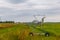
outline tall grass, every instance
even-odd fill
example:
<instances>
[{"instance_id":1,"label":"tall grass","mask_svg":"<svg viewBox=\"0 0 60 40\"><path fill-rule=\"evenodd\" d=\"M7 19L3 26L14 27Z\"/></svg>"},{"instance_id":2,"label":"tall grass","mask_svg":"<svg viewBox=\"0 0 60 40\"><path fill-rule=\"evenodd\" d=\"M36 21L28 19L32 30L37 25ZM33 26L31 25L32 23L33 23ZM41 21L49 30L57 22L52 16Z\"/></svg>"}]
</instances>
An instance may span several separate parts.
<instances>
[{"instance_id":1,"label":"tall grass","mask_svg":"<svg viewBox=\"0 0 60 40\"><path fill-rule=\"evenodd\" d=\"M60 35L60 23L45 23L45 24L43 24L42 29L46 31L52 32L58 35L56 36L45 37L46 36L34 35L34 36L29 36L29 34L32 31L32 32L40 32L39 30L35 29L33 27L30 28L30 27L27 26L26 24L12 24L13 25L7 28L7 27L6 28L4 27L4 28L0 29L0 40L60 40L60 36L59 35ZM4 24L5 27L7 24L6 25ZM38 25L37 27L40 26ZM0 24L1 25L1 24ZM3 24L2 24L3 25ZM9 26L9 25L8 26Z\"/></svg>"}]
</instances>

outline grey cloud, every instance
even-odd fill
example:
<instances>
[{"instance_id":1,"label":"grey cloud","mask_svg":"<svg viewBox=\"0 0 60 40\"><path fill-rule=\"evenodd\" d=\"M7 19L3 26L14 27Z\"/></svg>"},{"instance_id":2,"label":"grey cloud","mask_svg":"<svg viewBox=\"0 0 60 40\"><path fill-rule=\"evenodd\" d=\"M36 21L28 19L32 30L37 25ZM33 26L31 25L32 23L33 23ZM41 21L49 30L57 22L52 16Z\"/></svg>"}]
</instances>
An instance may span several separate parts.
<instances>
[{"instance_id":1,"label":"grey cloud","mask_svg":"<svg viewBox=\"0 0 60 40\"><path fill-rule=\"evenodd\" d=\"M60 9L58 8L46 9L42 10L44 9L36 9L24 10L13 10L15 9L1 7L0 10L0 14L7 15L7 16L10 15L24 15L22 16L27 15L27 16L30 15L35 15L33 14L37 15L35 14L41 14L41 15L45 14L49 15L52 14L50 15L60 14Z\"/></svg>"},{"instance_id":2,"label":"grey cloud","mask_svg":"<svg viewBox=\"0 0 60 40\"><path fill-rule=\"evenodd\" d=\"M28 0L7 0L7 2L14 4L22 3Z\"/></svg>"},{"instance_id":3,"label":"grey cloud","mask_svg":"<svg viewBox=\"0 0 60 40\"><path fill-rule=\"evenodd\" d=\"M0 14L4 15L4 16L2 16L2 18L3 20L13 20L16 19L17 20L21 18L21 16L32 16L32 15L37 15L37 14L44 15L45 14L46 16L55 16L55 15L59 15L60 14L60 9L59 8L53 8L53 9L45 9L43 10L43 9L32 9L32 10L15 10L10 8L4 8L4 7L2 7L0 8ZM0 17L1 17L1 16Z\"/></svg>"},{"instance_id":4,"label":"grey cloud","mask_svg":"<svg viewBox=\"0 0 60 40\"><path fill-rule=\"evenodd\" d=\"M10 8L0 7L0 14L5 15L3 16L15 15L19 14L21 13L15 10Z\"/></svg>"}]
</instances>

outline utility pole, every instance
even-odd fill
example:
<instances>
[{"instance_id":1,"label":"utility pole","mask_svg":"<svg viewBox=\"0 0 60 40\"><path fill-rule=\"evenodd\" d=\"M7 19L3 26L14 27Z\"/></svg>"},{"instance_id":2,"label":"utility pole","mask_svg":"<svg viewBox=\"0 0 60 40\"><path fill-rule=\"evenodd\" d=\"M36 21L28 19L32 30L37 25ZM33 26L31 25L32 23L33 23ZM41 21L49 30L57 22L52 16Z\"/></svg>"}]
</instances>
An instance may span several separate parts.
<instances>
[{"instance_id":1,"label":"utility pole","mask_svg":"<svg viewBox=\"0 0 60 40\"><path fill-rule=\"evenodd\" d=\"M35 17L34 23L39 24L40 24L40 28L42 28L43 22L44 24L45 15L33 15L34 19ZM39 18L42 20L37 20L39 19L37 18L41 16L43 18Z\"/></svg>"},{"instance_id":2,"label":"utility pole","mask_svg":"<svg viewBox=\"0 0 60 40\"><path fill-rule=\"evenodd\" d=\"M45 17L46 18L45 15L42 19L41 24L41 29L44 22Z\"/></svg>"}]
</instances>

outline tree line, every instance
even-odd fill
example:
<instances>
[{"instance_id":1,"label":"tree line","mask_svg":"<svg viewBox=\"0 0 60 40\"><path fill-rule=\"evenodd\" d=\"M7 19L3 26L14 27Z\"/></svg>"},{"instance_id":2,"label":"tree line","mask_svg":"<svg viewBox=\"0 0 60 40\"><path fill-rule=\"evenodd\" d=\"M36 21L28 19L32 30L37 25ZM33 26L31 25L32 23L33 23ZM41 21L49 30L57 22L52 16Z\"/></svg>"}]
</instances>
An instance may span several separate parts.
<instances>
[{"instance_id":1,"label":"tree line","mask_svg":"<svg viewBox=\"0 0 60 40\"><path fill-rule=\"evenodd\" d=\"M0 23L14 23L14 21L0 21Z\"/></svg>"}]
</instances>

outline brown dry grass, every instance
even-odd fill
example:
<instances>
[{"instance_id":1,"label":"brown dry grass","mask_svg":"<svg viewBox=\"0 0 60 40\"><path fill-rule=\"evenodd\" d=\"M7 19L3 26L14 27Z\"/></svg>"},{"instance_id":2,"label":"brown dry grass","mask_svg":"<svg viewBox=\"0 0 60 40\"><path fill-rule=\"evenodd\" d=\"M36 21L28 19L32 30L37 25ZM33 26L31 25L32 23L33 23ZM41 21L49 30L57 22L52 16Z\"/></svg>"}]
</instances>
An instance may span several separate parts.
<instances>
[{"instance_id":1,"label":"brown dry grass","mask_svg":"<svg viewBox=\"0 0 60 40\"><path fill-rule=\"evenodd\" d=\"M21 40L26 40L24 39L28 37L30 32L29 28L26 28L22 30L20 34L18 39Z\"/></svg>"},{"instance_id":2,"label":"brown dry grass","mask_svg":"<svg viewBox=\"0 0 60 40\"><path fill-rule=\"evenodd\" d=\"M14 25L16 24L10 23L1 23L0 26L0 28L4 28L13 26Z\"/></svg>"}]
</instances>

